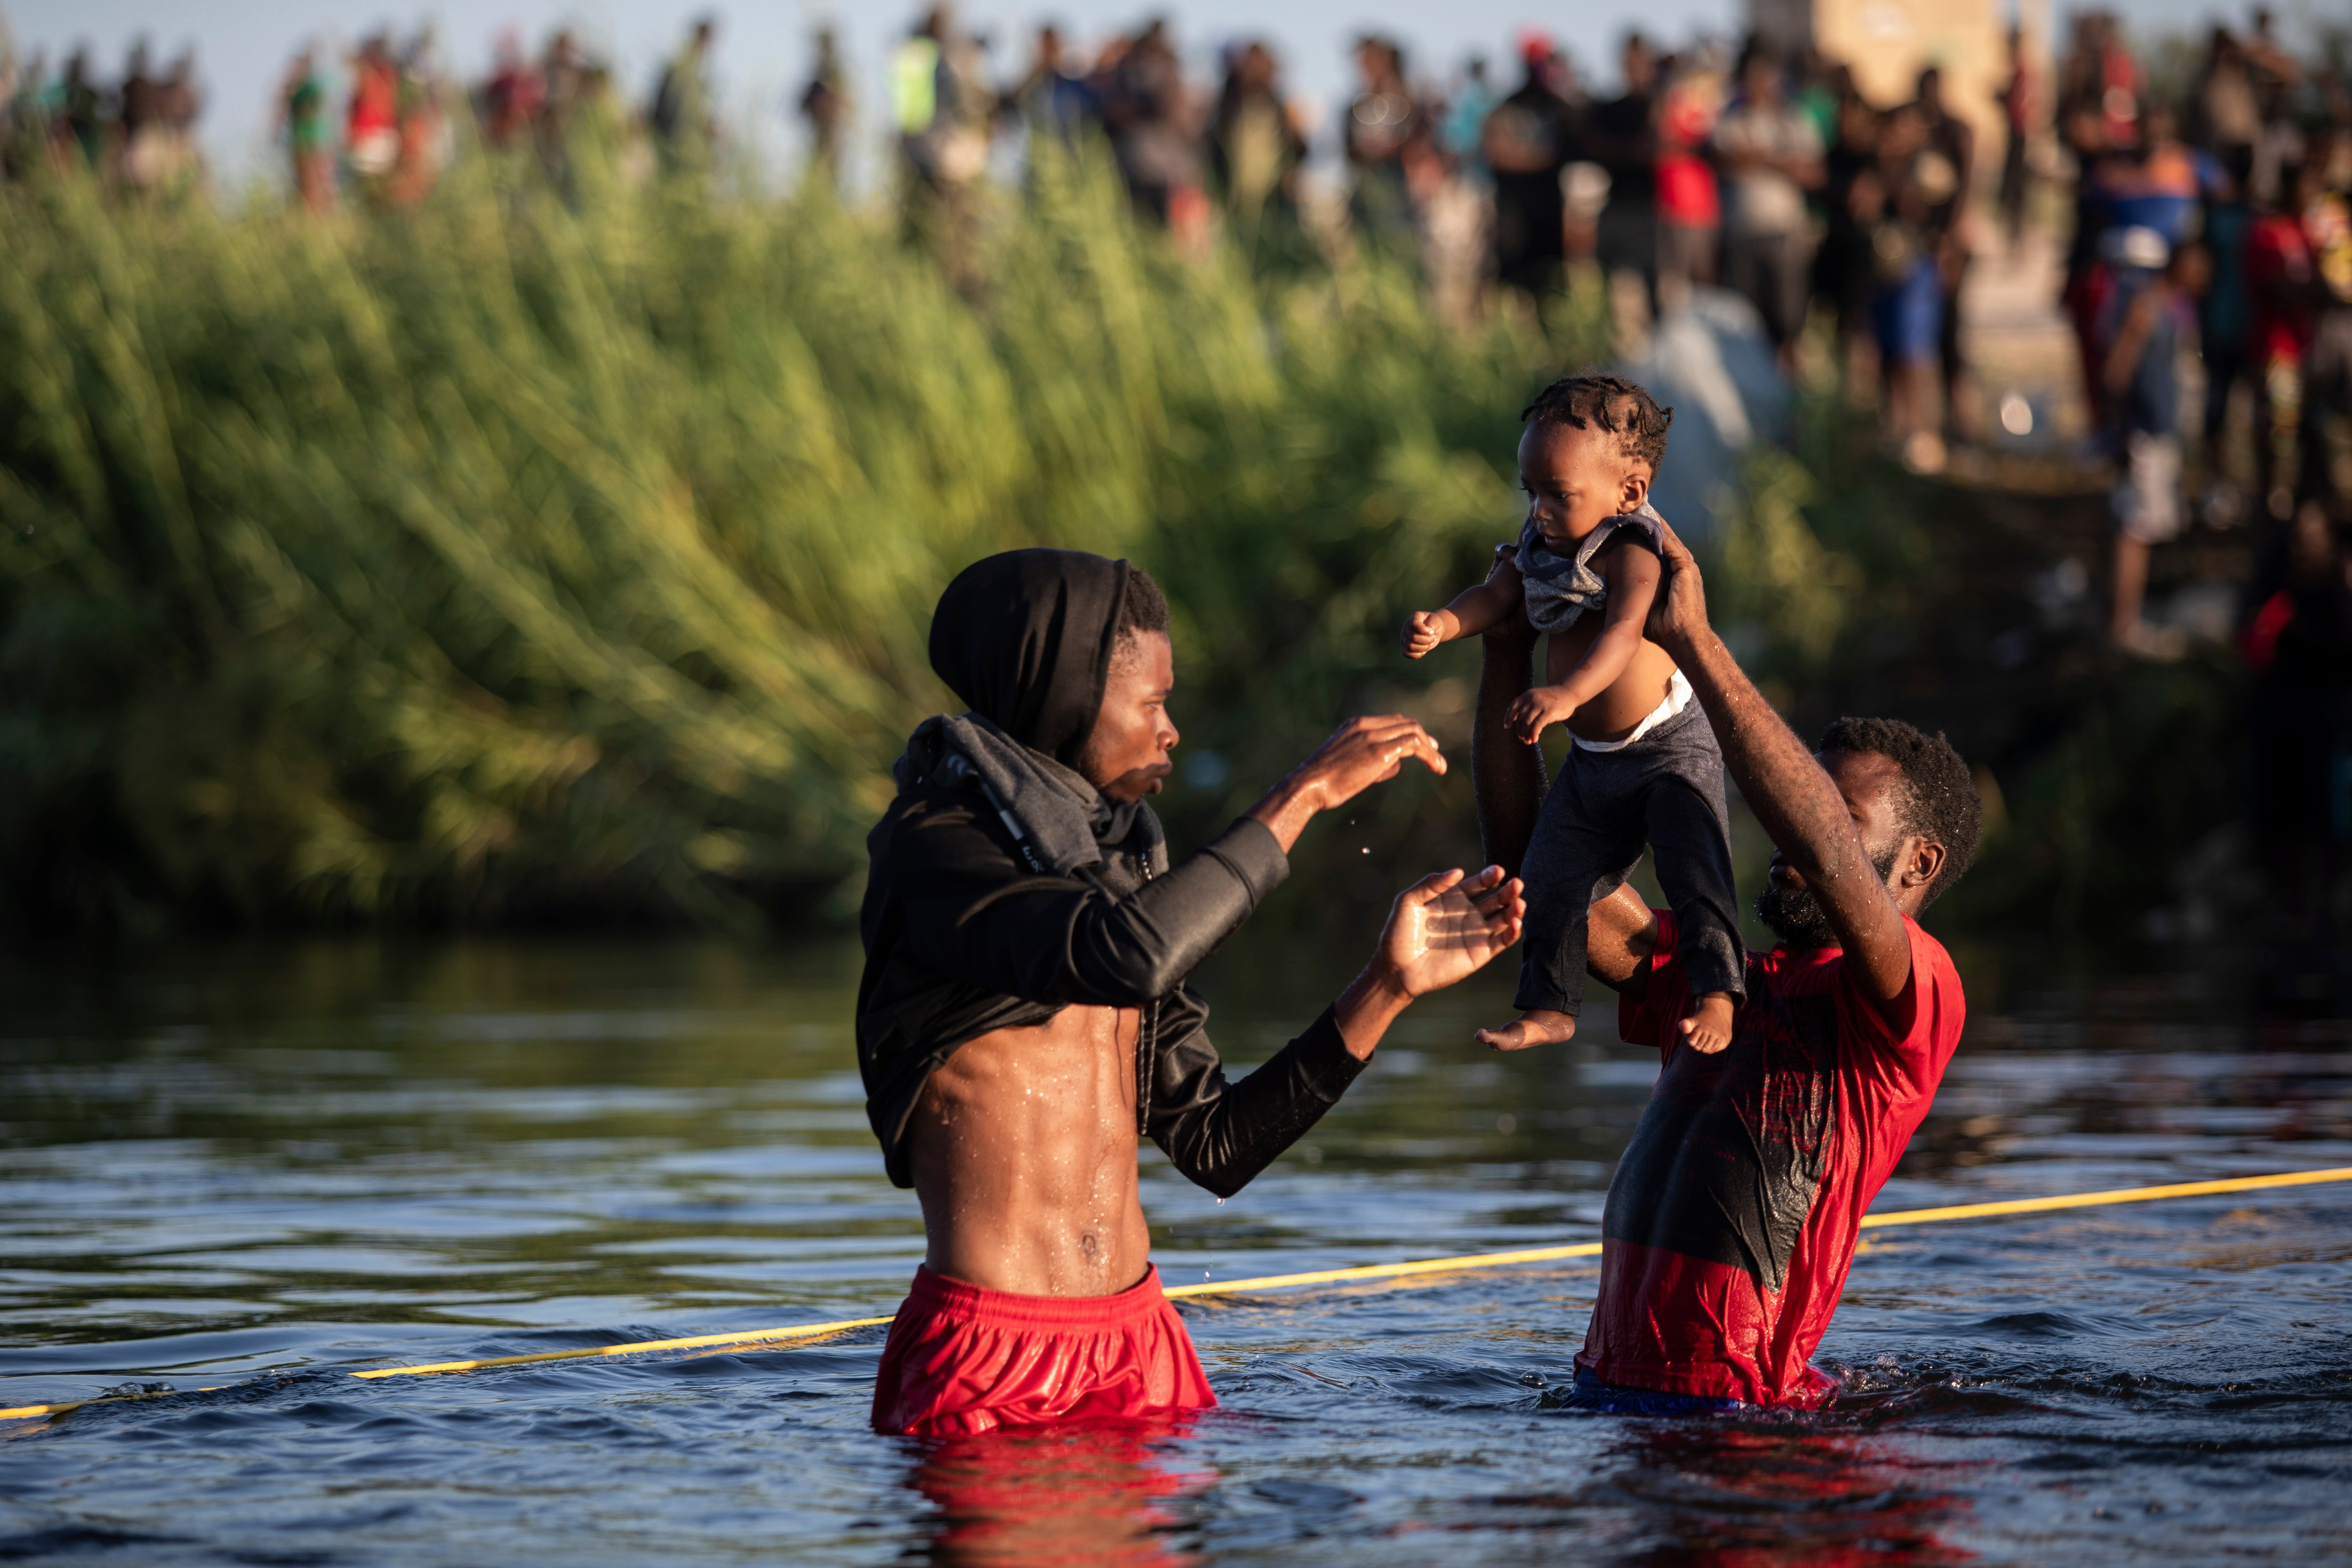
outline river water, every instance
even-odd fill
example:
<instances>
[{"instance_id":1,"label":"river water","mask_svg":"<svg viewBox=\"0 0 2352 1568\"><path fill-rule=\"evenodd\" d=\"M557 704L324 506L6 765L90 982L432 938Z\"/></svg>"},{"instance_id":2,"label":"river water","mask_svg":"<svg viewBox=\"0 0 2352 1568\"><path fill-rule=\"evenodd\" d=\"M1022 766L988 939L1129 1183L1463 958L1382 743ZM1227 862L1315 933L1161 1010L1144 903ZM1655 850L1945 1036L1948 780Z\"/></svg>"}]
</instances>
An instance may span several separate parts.
<instances>
[{"instance_id":1,"label":"river water","mask_svg":"<svg viewBox=\"0 0 2352 1568\"><path fill-rule=\"evenodd\" d=\"M886 1181L865 1123L851 1042L855 948L567 939L407 945L350 940L10 964L0 1037L0 1406L79 1397L128 1380L217 1391L0 1425L0 1559L212 1563L1901 1563L2352 1560L2352 1184L1874 1233L1821 1354L1847 1389L1825 1414L1652 1420L1549 1410L1581 1338L1596 1275L1586 1262L1184 1303L1222 1407L1174 1427L1014 1435L929 1449L866 1429L879 1329L811 1346L362 1383L349 1369L887 1313L920 1256L917 1205ZM2132 975L1962 949L1974 1012L1960 1056L1881 1209L2352 1163L2352 1025L2286 985L2175 965ZM1467 1041L1475 1023L1507 1016L1507 973L1423 1004L1310 1141L1222 1205L1147 1154L1145 1200L1170 1283L1596 1238L1605 1183L1655 1073L1596 1010L1599 1042L1497 1058ZM1205 979L1228 1059L1262 1060L1347 974L1341 959L1287 957L1273 943L1222 960Z\"/></svg>"}]
</instances>

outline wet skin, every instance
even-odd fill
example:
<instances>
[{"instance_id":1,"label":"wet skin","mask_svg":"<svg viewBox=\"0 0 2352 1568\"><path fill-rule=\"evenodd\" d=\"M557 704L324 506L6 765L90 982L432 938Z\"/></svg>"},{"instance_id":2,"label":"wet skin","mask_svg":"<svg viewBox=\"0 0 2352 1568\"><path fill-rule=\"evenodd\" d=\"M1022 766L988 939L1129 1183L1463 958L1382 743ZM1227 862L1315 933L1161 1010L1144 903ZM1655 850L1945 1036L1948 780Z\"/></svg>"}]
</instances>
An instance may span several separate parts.
<instances>
[{"instance_id":1,"label":"wet skin","mask_svg":"<svg viewBox=\"0 0 2352 1568\"><path fill-rule=\"evenodd\" d=\"M1039 1026L995 1031L961 1045L931 1077L909 1123L910 1152L932 1270L987 1289L1043 1297L1114 1294L1139 1282L1148 1263L1149 1234L1138 1191L1135 1055L1140 1022L1138 1009L1070 1005ZM1334 1005L1341 1036L1352 1055L1368 1059L1389 1026L1415 997L1459 982L1517 940L1525 909L1518 882L1492 867L1472 878L1455 870L1428 877L1399 895L1371 960ZM1166 709L1174 683L1172 648L1165 634L1144 634L1123 645L1078 771L1111 798L1129 802L1160 791L1178 734ZM1338 805L1416 759L1440 773L1446 764L1436 744L1414 721L1393 715L1352 721L1275 788L1249 814L1266 825L1286 853L1315 812Z\"/></svg>"},{"instance_id":2,"label":"wet skin","mask_svg":"<svg viewBox=\"0 0 2352 1568\"><path fill-rule=\"evenodd\" d=\"M1688 550L1668 529L1664 556L1665 584L1652 611L1647 633L1669 652L1688 678L1723 749L1727 770L1776 847L1769 876L1774 887L1811 890L1848 960L1857 984L1897 1031L1911 1023L1911 955L1903 917L1916 917L1947 857L1944 845L1899 826L1901 773L1891 759L1872 753L1811 753L1757 690L1708 624L1702 576ZM1539 755L1512 733L1505 716L1526 684L1530 632L1505 622L1488 633L1474 738L1474 780L1488 854L1507 867L1523 858L1544 786ZM1591 907L1587 968L1604 984L1640 996L1657 935L1656 918L1632 888L1624 886Z\"/></svg>"},{"instance_id":3,"label":"wet skin","mask_svg":"<svg viewBox=\"0 0 2352 1568\"><path fill-rule=\"evenodd\" d=\"M1643 547L1619 542L1602 547L1591 563L1608 588L1605 609L1548 637L1546 682L1512 698L1505 720L1519 741L1532 744L1551 723L1566 723L1573 734L1599 742L1622 740L1665 700L1675 667L1673 658L1644 633L1662 578L1662 563ZM1608 519L1637 510L1646 499L1652 475L1650 464L1627 456L1617 432L1539 420L1524 431L1517 458L1529 520L1552 552L1567 556ZM1410 616L1402 636L1407 657L1420 658L1441 643L1525 619L1523 583L1513 558L1500 551L1487 580L1440 610ZM1578 1030L1574 1016L1536 1007L1499 1029L1480 1030L1475 1038L1500 1051L1570 1041ZM1728 992L1699 994L1683 1022L1685 1037L1696 1049L1712 1053L1728 1046L1733 1010Z\"/></svg>"},{"instance_id":4,"label":"wet skin","mask_svg":"<svg viewBox=\"0 0 2352 1568\"><path fill-rule=\"evenodd\" d=\"M1608 606L1601 616L1588 615L1548 638L1546 683L1516 698L1508 721L1522 740L1532 742L1549 724L1564 721L1574 734L1597 742L1622 740L1664 700L1675 667L1672 658L1643 632L1661 579L1659 560L1641 545L1611 544L1591 563L1608 586ZM1606 520L1638 509L1646 500L1652 474L1648 464L1626 458L1614 432L1541 421L1525 430L1517 454L1521 489L1528 498L1528 516L1550 550L1569 555ZM1402 641L1408 657L1418 658L1445 641L1478 635L1523 615L1524 597L1518 571L1508 560L1499 559L1486 581L1438 611L1417 613L1407 621Z\"/></svg>"}]
</instances>

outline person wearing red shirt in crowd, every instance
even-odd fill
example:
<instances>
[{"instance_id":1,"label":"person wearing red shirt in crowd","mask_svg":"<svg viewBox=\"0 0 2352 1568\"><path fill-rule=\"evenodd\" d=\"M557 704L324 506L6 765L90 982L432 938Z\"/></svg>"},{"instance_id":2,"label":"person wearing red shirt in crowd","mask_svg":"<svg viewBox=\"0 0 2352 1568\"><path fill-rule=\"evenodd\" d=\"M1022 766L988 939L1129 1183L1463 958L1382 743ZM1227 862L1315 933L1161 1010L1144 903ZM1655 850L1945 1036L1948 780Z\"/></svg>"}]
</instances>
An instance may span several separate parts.
<instances>
[{"instance_id":1,"label":"person wearing red shirt in crowd","mask_svg":"<svg viewBox=\"0 0 2352 1568\"><path fill-rule=\"evenodd\" d=\"M1981 811L1965 763L1946 742L1889 719L1841 720L1810 753L1752 685L1707 622L1702 581L1687 548L1666 529L1662 585L1648 631L1685 672L1719 740L1727 770L1777 847L1759 913L1783 939L1769 954L1748 954L1748 987L1727 1046L1713 1055L1691 1049L1676 1031L1685 989L1670 917L1617 886L1591 907L1588 968L1620 993L1622 1037L1661 1050L1662 1075L1607 1195L1600 1292L1568 1404L1591 1409L1670 1413L1750 1405L1820 1406L1836 1384L1810 1363L1841 1298L1862 1219L1925 1116L1961 1034L1966 998L1950 958L1916 917L1966 870L1978 841ZM1505 716L1529 677L1527 637L1511 625L1489 633L1474 742L1474 777L1489 856L1509 867L1527 842L1543 787L1540 755L1511 736Z\"/></svg>"},{"instance_id":2,"label":"person wearing red shirt in crowd","mask_svg":"<svg viewBox=\"0 0 2352 1568\"><path fill-rule=\"evenodd\" d=\"M1717 255L1722 222L1720 192L1714 167L1704 156L1722 107L1723 84L1715 71L1686 68L1674 76L1659 107L1654 174L1658 225L1658 271L1662 277L1678 277L1689 283L1712 284L1717 278Z\"/></svg>"},{"instance_id":3,"label":"person wearing red shirt in crowd","mask_svg":"<svg viewBox=\"0 0 2352 1568\"><path fill-rule=\"evenodd\" d=\"M400 151L399 107L400 76L387 37L380 33L365 40L352 64L353 83L346 118L345 150L352 174L370 190L392 172Z\"/></svg>"},{"instance_id":4,"label":"person wearing red shirt in crowd","mask_svg":"<svg viewBox=\"0 0 2352 1568\"><path fill-rule=\"evenodd\" d=\"M2306 164L2284 171L2280 185L2286 197L2279 207L2260 210L2245 235L2244 274L2253 311L2248 347L2259 390L2258 420L2263 433L2264 482L2272 514L2284 521L2292 511L2297 463L2305 359L2315 336L2322 289L2303 215L2324 193L2321 172Z\"/></svg>"}]
</instances>

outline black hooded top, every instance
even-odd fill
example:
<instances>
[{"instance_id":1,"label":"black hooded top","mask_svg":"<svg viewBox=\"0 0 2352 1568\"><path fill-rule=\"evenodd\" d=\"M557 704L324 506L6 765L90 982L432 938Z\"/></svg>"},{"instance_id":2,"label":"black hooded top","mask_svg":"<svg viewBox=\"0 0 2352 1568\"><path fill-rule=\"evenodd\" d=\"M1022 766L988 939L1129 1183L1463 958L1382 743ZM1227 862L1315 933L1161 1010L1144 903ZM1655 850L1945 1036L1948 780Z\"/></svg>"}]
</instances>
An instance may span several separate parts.
<instances>
[{"instance_id":1,"label":"black hooded top","mask_svg":"<svg viewBox=\"0 0 2352 1568\"><path fill-rule=\"evenodd\" d=\"M1148 805L1113 807L1074 770L1099 710L1124 606L1129 564L1082 552L1036 549L991 556L962 572L940 600L929 645L934 669L985 724L926 722L897 768L901 790L869 837L870 874L860 919L866 954L856 1026L869 1119L896 1185L913 1184L905 1130L929 1074L964 1042L997 1029L1036 1026L1072 1005L1136 1007L1144 1015L1138 1059L1139 1125L1190 1179L1223 1196L1236 1192L1318 1119L1360 1071L1328 1012L1254 1074L1230 1084L1203 1027L1208 1009L1182 982L1287 874L1287 860L1269 828L1247 816L1171 869ZM953 755L952 732L1025 748L1032 775L1067 793L1062 807L1089 823L1099 859L1060 875L1035 866L1014 818Z\"/></svg>"}]
</instances>

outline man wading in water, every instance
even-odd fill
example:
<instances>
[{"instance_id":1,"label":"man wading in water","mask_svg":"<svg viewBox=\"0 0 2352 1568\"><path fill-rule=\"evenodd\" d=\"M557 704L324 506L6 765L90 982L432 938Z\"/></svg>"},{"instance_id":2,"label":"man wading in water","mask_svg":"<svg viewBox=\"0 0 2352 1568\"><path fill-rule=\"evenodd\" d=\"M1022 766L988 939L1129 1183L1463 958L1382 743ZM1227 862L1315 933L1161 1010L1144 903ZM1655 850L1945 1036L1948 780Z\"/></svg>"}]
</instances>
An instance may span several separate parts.
<instances>
[{"instance_id":1,"label":"man wading in water","mask_svg":"<svg viewBox=\"0 0 2352 1568\"><path fill-rule=\"evenodd\" d=\"M1777 847L1757 913L1782 940L1771 954L1748 953L1747 988L1727 1047L1710 1055L1676 1042L1686 991L1670 913L1646 909L1629 887L1603 887L1590 913L1589 973L1620 992L1620 1035L1662 1051L1662 1075L1608 1192L1599 1295L1568 1404L1592 1409L1667 1413L1752 1405L1821 1405L1836 1388L1809 1360L1836 1310L1864 1215L1925 1115L1960 1035L1966 1001L1948 953L1915 918L1965 871L1979 840L1979 804L1965 764L1950 745L1895 720L1839 720L1811 754L1754 688L1707 624L1701 577L1685 546L1664 530L1661 586L1647 630L1685 675L1717 735L1728 773ZM1474 745L1474 775L1487 851L1504 866L1516 865L1528 842L1544 787L1539 753L1512 736L1506 715L1529 681L1526 618L1509 617L1489 632Z\"/></svg>"},{"instance_id":2,"label":"man wading in water","mask_svg":"<svg viewBox=\"0 0 2352 1568\"><path fill-rule=\"evenodd\" d=\"M1138 1193L1137 1137L1148 1135L1191 1180L1223 1196L1238 1191L1335 1103L1412 998L1459 982L1517 940L1525 904L1500 870L1432 875L1399 896L1368 968L1306 1032L1239 1083L1228 1083L1202 1026L1208 1011L1182 982L1287 874L1287 852L1310 817L1397 773L1410 758L1444 773L1439 747L1416 722L1396 716L1351 721L1217 839L1171 868L1160 826L1142 797L1158 791L1178 736L1165 708L1174 678L1165 601L1150 577L1125 563L1072 552L1028 550L991 557L961 573L940 601L929 638L932 667L972 711L919 726L895 770L900 791L871 835L856 1037L870 1119L894 1183L917 1188L926 1223L927 1258L890 1331L877 1384L873 1423L882 1432L948 1436L1055 1420L1163 1413L1215 1404L1181 1321L1160 1292Z\"/></svg>"}]
</instances>

